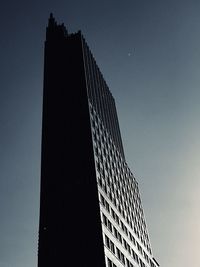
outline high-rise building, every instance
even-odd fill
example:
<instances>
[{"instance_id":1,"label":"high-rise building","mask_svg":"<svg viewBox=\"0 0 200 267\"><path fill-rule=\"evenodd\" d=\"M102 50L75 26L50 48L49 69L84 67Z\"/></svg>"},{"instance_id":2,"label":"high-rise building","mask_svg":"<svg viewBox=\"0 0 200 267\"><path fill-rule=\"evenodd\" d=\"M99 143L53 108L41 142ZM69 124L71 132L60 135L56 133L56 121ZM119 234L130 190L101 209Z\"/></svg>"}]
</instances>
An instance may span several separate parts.
<instances>
[{"instance_id":1,"label":"high-rise building","mask_svg":"<svg viewBox=\"0 0 200 267\"><path fill-rule=\"evenodd\" d=\"M81 32L69 34L63 24L58 25L51 13L46 33L44 68L44 84L43 107L41 180L40 215L38 255L38 267L65 267L69 266L78 267L150 267L160 266L153 257L137 182L126 162L121 137L114 98L111 93Z\"/></svg>"}]
</instances>

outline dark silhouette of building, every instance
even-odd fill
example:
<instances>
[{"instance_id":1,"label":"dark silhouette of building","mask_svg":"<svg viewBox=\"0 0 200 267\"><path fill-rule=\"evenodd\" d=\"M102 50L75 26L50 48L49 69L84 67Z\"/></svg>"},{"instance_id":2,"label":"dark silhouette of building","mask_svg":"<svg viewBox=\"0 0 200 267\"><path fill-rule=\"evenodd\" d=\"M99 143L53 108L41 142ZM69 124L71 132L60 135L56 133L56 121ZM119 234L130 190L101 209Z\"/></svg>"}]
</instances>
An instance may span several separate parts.
<instances>
[{"instance_id":1,"label":"dark silhouette of building","mask_svg":"<svg viewBox=\"0 0 200 267\"><path fill-rule=\"evenodd\" d=\"M46 33L44 68L44 85L42 139L41 181L40 216L38 255L38 267L65 267L69 266L78 267L120 267L124 266L131 267L159 266L153 257L146 226L138 188L138 184L126 163L122 143L114 99L99 69L93 56L80 31L74 34L69 34L64 25L58 25L51 13Z\"/></svg>"}]
</instances>

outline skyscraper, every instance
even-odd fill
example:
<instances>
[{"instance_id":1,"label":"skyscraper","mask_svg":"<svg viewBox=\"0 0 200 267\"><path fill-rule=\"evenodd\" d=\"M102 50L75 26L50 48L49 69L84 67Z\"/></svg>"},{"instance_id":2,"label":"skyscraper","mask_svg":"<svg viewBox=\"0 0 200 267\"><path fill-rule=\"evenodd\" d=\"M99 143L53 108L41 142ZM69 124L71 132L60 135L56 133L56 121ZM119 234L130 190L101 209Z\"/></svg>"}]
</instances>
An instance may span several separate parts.
<instances>
[{"instance_id":1,"label":"skyscraper","mask_svg":"<svg viewBox=\"0 0 200 267\"><path fill-rule=\"evenodd\" d=\"M114 98L111 93L81 32L69 34L64 25L58 25L51 13L46 33L44 68L44 84L43 107L41 181L39 240L38 253L38 267L68 266L79 267L139 267L154 267L159 266L153 256L146 225L137 182L126 162L121 137Z\"/></svg>"}]
</instances>

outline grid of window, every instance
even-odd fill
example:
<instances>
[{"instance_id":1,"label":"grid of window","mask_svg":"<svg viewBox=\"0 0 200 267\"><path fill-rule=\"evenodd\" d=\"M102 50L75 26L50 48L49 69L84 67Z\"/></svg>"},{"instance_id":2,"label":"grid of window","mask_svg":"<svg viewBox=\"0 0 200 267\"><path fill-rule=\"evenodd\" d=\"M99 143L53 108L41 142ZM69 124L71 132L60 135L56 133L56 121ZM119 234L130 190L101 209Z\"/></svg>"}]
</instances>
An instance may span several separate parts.
<instances>
[{"instance_id":1,"label":"grid of window","mask_svg":"<svg viewBox=\"0 0 200 267\"><path fill-rule=\"evenodd\" d=\"M109 238L105 233L104 235L105 245L117 258L124 266L129 267L135 267L134 263L133 263L128 259L125 256L122 252ZM146 267L145 263L140 259L136 253L132 250L133 254L133 258L136 263L141 267ZM152 267L156 267L156 264L154 264L153 260L150 260L150 266ZM109 265L110 264L112 263L113 264L110 259L108 258L108 266L112 266L113 265Z\"/></svg>"},{"instance_id":2,"label":"grid of window","mask_svg":"<svg viewBox=\"0 0 200 267\"><path fill-rule=\"evenodd\" d=\"M115 103L114 99L103 77L89 48L87 44L83 38L82 38L84 62L85 64L85 73L87 85L89 99L95 108L99 115L102 121L112 138L122 157L125 159L124 154L120 131Z\"/></svg>"},{"instance_id":3,"label":"grid of window","mask_svg":"<svg viewBox=\"0 0 200 267\"><path fill-rule=\"evenodd\" d=\"M110 135L105 128L101 120L92 105L90 103L90 110L92 129L93 142L97 176L97 181L99 186L109 200L108 202L100 193L100 201L102 205L111 216L128 238L131 243L124 239L116 228L112 224L107 217L103 214L103 223L107 228L128 252L134 260L138 264L142 267L146 266L143 261L132 248L132 243L148 264L152 267L156 266L154 263L143 249L134 236L120 218L122 217L125 222L129 225L133 232L150 254L151 254L151 249L140 198L138 184L123 158L116 147ZM115 249L115 245L111 243L110 246L112 253ZM115 211L109 204L110 200L118 212ZM127 261L127 267L131 266ZM117 212L121 215L117 215Z\"/></svg>"},{"instance_id":4,"label":"grid of window","mask_svg":"<svg viewBox=\"0 0 200 267\"><path fill-rule=\"evenodd\" d=\"M110 267L116 267L116 266L107 256L107 266Z\"/></svg>"},{"instance_id":5,"label":"grid of window","mask_svg":"<svg viewBox=\"0 0 200 267\"><path fill-rule=\"evenodd\" d=\"M110 136L104 127L101 121L95 111L90 104L91 112L93 140L95 153L95 157L97 169L97 174L98 184L106 194L117 209L121 215L131 228L142 243L147 249L151 254L151 249L142 207L139 192L138 185L133 175L125 162L118 151Z\"/></svg>"},{"instance_id":6,"label":"grid of window","mask_svg":"<svg viewBox=\"0 0 200 267\"><path fill-rule=\"evenodd\" d=\"M104 234L105 244L105 245L117 258L124 266L128 267L132 267L134 266L132 262L128 259L125 256L122 252L109 238L106 234ZM140 259L134 251L134 256L133 258L137 264L141 267L146 267L145 263ZM153 266L155 267L155 265Z\"/></svg>"},{"instance_id":7,"label":"grid of window","mask_svg":"<svg viewBox=\"0 0 200 267\"><path fill-rule=\"evenodd\" d=\"M96 168L97 181L100 193L102 189L103 194L100 194L100 203L111 216L126 236L129 239L125 240L116 228L104 214L102 216L103 223L107 228L125 249L136 263L141 267L149 266L154 267L158 266L156 265L149 255L152 255L149 239L139 192L138 184L136 180L127 165L123 157L116 146L110 134L106 129L91 103L90 104L90 111L94 152ZM105 246L119 259L121 263L127 267L134 267L134 265L129 261L115 244L105 234ZM149 253L148 255L133 235L137 237ZM142 257L140 258L135 251L136 249ZM113 205L108 205L110 201ZM111 261L110 265L108 266L113 266ZM116 211L111 207L115 207ZM147 264L145 266L144 260ZM133 245L135 246L133 250Z\"/></svg>"},{"instance_id":8,"label":"grid of window","mask_svg":"<svg viewBox=\"0 0 200 267\"><path fill-rule=\"evenodd\" d=\"M141 259L138 256L132 248L133 246L126 241L119 232L116 228L106 216L103 212L101 213L102 217L102 221L103 223L121 245L126 249L129 254L139 265L139 262L141 266L145 266ZM147 263L151 263L151 267L154 267L155 265L149 257L142 248L137 241L134 240L134 243L133 243L137 248L140 253L145 259ZM104 203L106 201L100 193L101 199L104 199ZM130 236L130 231L129 234Z\"/></svg>"}]
</instances>

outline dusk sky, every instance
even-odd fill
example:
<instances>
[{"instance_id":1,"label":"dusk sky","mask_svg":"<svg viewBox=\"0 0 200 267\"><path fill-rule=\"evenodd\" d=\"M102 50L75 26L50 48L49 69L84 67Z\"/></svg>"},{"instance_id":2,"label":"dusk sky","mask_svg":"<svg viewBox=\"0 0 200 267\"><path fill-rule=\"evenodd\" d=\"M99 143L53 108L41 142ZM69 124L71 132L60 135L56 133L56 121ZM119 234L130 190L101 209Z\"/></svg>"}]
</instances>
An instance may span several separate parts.
<instances>
[{"instance_id":1,"label":"dusk sky","mask_svg":"<svg viewBox=\"0 0 200 267\"><path fill-rule=\"evenodd\" d=\"M154 255L161 267L200 267L199 251L200 229L200 65L200 1L190 0L129 0L121 1L105 0L25 1L8 1L1 2L0 8L0 179L0 267L37 267L37 251L39 212L40 160L43 72L45 30L50 12L52 12L59 23L64 22L69 32L82 31L93 54L116 101L122 137L127 161L138 181Z\"/></svg>"}]
</instances>

